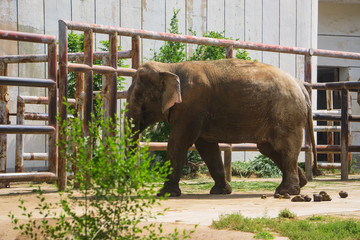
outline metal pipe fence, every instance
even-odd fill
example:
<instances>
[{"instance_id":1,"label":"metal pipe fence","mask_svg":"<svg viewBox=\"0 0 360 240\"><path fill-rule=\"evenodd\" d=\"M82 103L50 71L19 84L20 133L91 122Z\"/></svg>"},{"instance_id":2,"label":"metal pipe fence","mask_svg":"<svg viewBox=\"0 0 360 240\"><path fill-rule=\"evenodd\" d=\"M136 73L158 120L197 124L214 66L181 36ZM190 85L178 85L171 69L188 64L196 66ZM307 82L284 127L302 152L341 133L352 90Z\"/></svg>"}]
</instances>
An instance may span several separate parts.
<instances>
[{"instance_id":1,"label":"metal pipe fence","mask_svg":"<svg viewBox=\"0 0 360 240\"><path fill-rule=\"evenodd\" d=\"M126 98L126 92L117 92L117 76L133 76L140 65L141 60L140 51L140 38L149 39L225 47L226 51L226 57L231 58L233 54L233 49L238 48L292 54L304 55L304 67L305 85L309 91L313 89L338 90L342 92L342 109L340 114L314 113L314 120L340 121L341 142L340 146L330 145L319 145L315 148L320 152L341 152L341 180L348 180L348 152L360 151L360 146L349 145L349 121L360 121L360 116L353 116L348 113L348 104L349 100L348 91L360 90L360 82L322 83L311 83L312 70L312 57L316 56L355 59L360 60L360 53L355 53L316 49L283 46L201 37L174 34L142 30L94 24L59 20L59 99L67 98L68 71L76 72L76 86L75 101L79 108L80 114L84 120L84 134L88 136L88 125L91 120L92 101L96 96L94 95L92 79L94 73L103 74L104 79L101 93L104 104L106 117L114 117L116 110L116 98ZM231 180L231 151L257 151L256 144L220 144L221 149L225 152L225 165L227 180ZM68 30L84 31L84 53L68 53L67 44L67 36ZM49 56L39 54L37 55L15 56L0 57L0 67L11 63L51 61ZM109 34L109 52L94 52L93 45L93 33ZM61 190L66 187L66 160L59 155L58 174L58 185ZM302 149L306 154L306 175L308 179L312 179L311 170L311 151L310 145L306 136L306 142ZM126 36L132 38L131 50L123 51L117 51L118 36ZM46 84L45 79L37 79L33 82L29 79L18 79L0 78L0 84L13 79L18 84L31 84L26 80L30 80L32 85ZM116 65L119 58L130 58L132 62L131 68L121 68ZM24 113L24 119L44 120L48 116L34 113ZM59 106L60 119L67 120L66 106L60 101ZM167 143L150 143L150 150L166 149ZM314 127L319 131L339 131L339 126L328 126L326 127ZM34 153L23 153L23 159L36 159ZM93 59L101 59L106 66L93 65ZM26 42L37 38L32 34L28 35L22 33L23 38L26 35ZM65 136L60 131L57 139L61 141L65 140ZM0 121L2 121L2 114L7 111L0 109ZM43 41L47 43L48 38L44 37ZM39 156L44 160L47 156ZM54 61L52 55L51 65ZM0 75L6 75L0 71ZM0 35L5 31L0 31ZM1 87L0 91L5 91ZM2 155L0 151L0 161Z\"/></svg>"},{"instance_id":2,"label":"metal pipe fence","mask_svg":"<svg viewBox=\"0 0 360 240\"><path fill-rule=\"evenodd\" d=\"M48 73L47 71L48 79L8 77L7 65L13 62L7 62L5 58L13 58L11 57L2 57L5 61L0 58L0 90L2 98L0 102L0 127L1 141L0 146L1 150L0 159L0 168L2 173L0 173L0 183L8 183L14 181L55 181L58 177L58 163L56 142L57 136L57 124L56 120L57 104L56 74L57 70L57 49L55 36L26 33L0 30L0 40L23 41L43 44L47 44L47 55L44 60L47 62ZM16 173L6 173L6 164L7 134L44 134L49 135L48 172L24 173L21 165L16 161L15 169ZM9 99L8 90L8 86L44 87L48 89L48 125L44 126L29 125L15 124L16 125L9 124L9 114L8 103Z\"/></svg>"},{"instance_id":3,"label":"metal pipe fence","mask_svg":"<svg viewBox=\"0 0 360 240\"><path fill-rule=\"evenodd\" d=\"M249 49L254 50L303 55L305 56L304 60L305 70L304 69L305 83L310 90L324 87L328 89L340 89L342 93L342 107L341 116L336 116L336 119L341 119L341 142L340 146L341 160L341 180L348 180L348 171L349 131L348 94L348 89L360 89L358 83L346 83L321 85L317 84L312 84L312 57L316 56L355 59L360 60L360 54L356 53L326 50L283 46L255 43L239 41L190 36L142 30L103 25L60 20L59 23L59 38L60 58L59 62L60 72L59 79L60 85L66 86L67 76L67 71L82 71L89 76L85 81L85 103L92 100L92 92L90 80L90 76L93 72L113 74L113 73L122 74L118 69L116 65L116 54L110 54L115 51L117 36L127 36L132 38L132 48L129 56L132 60L132 72L136 71L140 64L140 38L196 44L225 47L226 51L226 57L232 57L234 48ZM93 33L97 33L108 34L110 44L114 49L110 48L108 67L100 66L93 66L91 60L85 61L81 64L68 64L67 45L67 30L83 31L86 39L91 40ZM305 163L306 175L308 179L312 179L312 165L310 148L306 148L306 159ZM85 56L92 60L92 41L85 41ZM92 106L86 106L84 113L84 121L92 121L88 116ZM231 153L229 159L224 159L225 167L228 173L231 166ZM66 109L60 105L60 111L63 116L66 116ZM60 92L61 97L66 97L67 92L63 88ZM114 99L114 88L110 91L102 93L110 95L111 92ZM309 138L306 133L306 145L309 146ZM114 74L112 80L115 81L116 77ZM236 144L232 150L237 150ZM108 109L113 109L113 106L109 106ZM112 112L109 112L109 116L112 116ZM324 117L320 114L325 120L328 116ZM231 176L226 176L229 180ZM112 86L116 85L112 82ZM357 119L357 116L352 119Z\"/></svg>"},{"instance_id":4,"label":"metal pipe fence","mask_svg":"<svg viewBox=\"0 0 360 240\"><path fill-rule=\"evenodd\" d=\"M47 105L49 101L47 97L25 96L18 96L17 101L16 123L20 126L24 124L24 120L28 120L47 121L49 120L49 113L30 113L25 111L26 104L38 104ZM49 161L49 153L38 153L34 152L28 153L24 152L24 137L21 133L16 135L16 140L15 163L15 172L22 172L23 168L23 161L26 160ZM70 106L74 106L76 103L75 99L68 99L67 102Z\"/></svg>"}]
</instances>

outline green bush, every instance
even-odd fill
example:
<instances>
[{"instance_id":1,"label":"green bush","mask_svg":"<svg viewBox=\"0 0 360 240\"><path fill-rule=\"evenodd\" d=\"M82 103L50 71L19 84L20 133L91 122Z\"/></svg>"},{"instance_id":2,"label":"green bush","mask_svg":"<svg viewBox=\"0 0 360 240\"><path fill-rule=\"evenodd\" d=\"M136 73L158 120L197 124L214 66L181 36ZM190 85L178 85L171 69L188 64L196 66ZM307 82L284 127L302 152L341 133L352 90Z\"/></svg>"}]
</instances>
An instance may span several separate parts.
<instances>
[{"instance_id":1,"label":"green bush","mask_svg":"<svg viewBox=\"0 0 360 240\"><path fill-rule=\"evenodd\" d=\"M273 161L269 158L263 155L259 155L252 160L246 161L237 161L232 163L232 176L248 177L252 176L268 178L274 178L282 176L282 172L280 170ZM304 171L305 171L305 163L303 162L298 162L298 166Z\"/></svg>"},{"instance_id":2,"label":"green bush","mask_svg":"<svg viewBox=\"0 0 360 240\"><path fill-rule=\"evenodd\" d=\"M191 61L198 61L213 60L217 60L222 59L226 57L226 51L225 47L212 46L206 45L198 45L194 53L189 59ZM232 38L227 38L224 36L224 32L221 32L211 31L209 32L204 34L203 37L214 38L219 39L232 40ZM252 61L250 60L252 60L247 51L238 49L235 55L235 58ZM192 34L196 36L196 32L191 29L189 29L189 30Z\"/></svg>"},{"instance_id":3,"label":"green bush","mask_svg":"<svg viewBox=\"0 0 360 240\"><path fill-rule=\"evenodd\" d=\"M282 174L280 170L273 161L269 158L263 155L259 155L252 160L243 162L241 161L233 162L232 165L232 174L235 176L248 177L252 175L254 175L257 177L263 177L267 178L278 177L282 176Z\"/></svg>"},{"instance_id":4,"label":"green bush","mask_svg":"<svg viewBox=\"0 0 360 240\"><path fill-rule=\"evenodd\" d=\"M42 216L41 220L34 219L34 214L27 209L23 200L20 200L20 207L23 211L22 215L27 218L27 222L20 224L17 217L9 212L9 216L15 226L14 229L18 229L28 238L39 239L162 239L166 238L177 239L181 235L176 231L168 235L162 236L162 226L154 224L139 224L150 218L153 218L163 213L153 214L151 210L152 206L165 198L155 198L154 194L156 193L159 182L163 182L170 171L168 162L161 166L157 164L151 168L148 147L141 147L132 151L128 150L127 145L137 145L138 141L132 140L131 125L126 122L123 133L113 128L111 119L103 119L101 114L90 125L90 137L83 137L82 132L83 124L79 118L70 118L67 123L60 121L61 131L67 136L67 140L59 143L66 149L61 153L68 161L69 167L68 171L71 171L70 166L75 165L77 169L73 176L73 181L68 181L68 187L65 192L59 194L59 203L54 204L47 202L41 189L38 190L38 206L36 214ZM55 213L54 208L62 208L60 213ZM185 232L181 238L189 237ZM102 138L103 132L110 133ZM74 183L78 185L78 189L73 188ZM54 223L48 223L52 219ZM73 111L69 108L69 113ZM101 113L100 109L96 110Z\"/></svg>"}]
</instances>

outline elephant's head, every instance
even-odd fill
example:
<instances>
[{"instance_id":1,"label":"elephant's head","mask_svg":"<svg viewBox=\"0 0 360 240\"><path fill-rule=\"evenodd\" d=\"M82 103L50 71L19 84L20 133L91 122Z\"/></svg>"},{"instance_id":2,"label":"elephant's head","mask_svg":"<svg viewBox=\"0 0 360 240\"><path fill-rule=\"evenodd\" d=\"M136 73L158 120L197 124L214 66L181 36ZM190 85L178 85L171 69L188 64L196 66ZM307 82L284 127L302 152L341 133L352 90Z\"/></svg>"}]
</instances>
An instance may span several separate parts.
<instances>
[{"instance_id":1,"label":"elephant's head","mask_svg":"<svg viewBox=\"0 0 360 240\"><path fill-rule=\"evenodd\" d=\"M135 75L127 94L127 110L126 115L127 119L132 119L134 126L133 131L137 131L142 132L147 126L165 119L169 111L169 109L177 103L181 103L181 98L180 81L177 75L168 71L168 64L153 62L149 62L140 66Z\"/></svg>"}]
</instances>

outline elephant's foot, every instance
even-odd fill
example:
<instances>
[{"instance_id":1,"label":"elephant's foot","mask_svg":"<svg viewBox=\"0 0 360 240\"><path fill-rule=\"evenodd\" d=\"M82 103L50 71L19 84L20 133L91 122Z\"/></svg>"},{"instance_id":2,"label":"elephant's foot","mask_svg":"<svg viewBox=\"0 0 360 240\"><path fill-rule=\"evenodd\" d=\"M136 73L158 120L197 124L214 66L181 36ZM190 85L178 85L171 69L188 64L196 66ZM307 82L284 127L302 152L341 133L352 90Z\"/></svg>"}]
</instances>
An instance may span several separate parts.
<instances>
[{"instance_id":1,"label":"elephant's foot","mask_svg":"<svg viewBox=\"0 0 360 240\"><path fill-rule=\"evenodd\" d=\"M287 193L291 195L299 195L300 193L300 186L298 185L292 184L294 185L286 184L282 184L276 189L275 193L282 195L285 195Z\"/></svg>"},{"instance_id":2,"label":"elephant's foot","mask_svg":"<svg viewBox=\"0 0 360 240\"><path fill-rule=\"evenodd\" d=\"M181 191L178 185L179 184L171 184L165 183L164 185L157 194L157 196L166 196L164 195L169 194L170 197L176 197L181 195Z\"/></svg>"},{"instance_id":3,"label":"elephant's foot","mask_svg":"<svg viewBox=\"0 0 360 240\"><path fill-rule=\"evenodd\" d=\"M230 185L227 182L225 186L221 186L217 185L213 186L211 190L210 189L210 194L230 194L232 193L232 189Z\"/></svg>"}]
</instances>

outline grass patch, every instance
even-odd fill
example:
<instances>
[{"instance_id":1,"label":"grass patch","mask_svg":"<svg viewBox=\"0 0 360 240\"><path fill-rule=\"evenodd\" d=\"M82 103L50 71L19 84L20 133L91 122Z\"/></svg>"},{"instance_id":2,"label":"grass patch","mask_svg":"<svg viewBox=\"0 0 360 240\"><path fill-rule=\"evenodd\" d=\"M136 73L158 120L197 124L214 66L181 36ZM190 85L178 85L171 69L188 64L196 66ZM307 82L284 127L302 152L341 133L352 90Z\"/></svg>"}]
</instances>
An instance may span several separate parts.
<instances>
[{"instance_id":1,"label":"grass patch","mask_svg":"<svg viewBox=\"0 0 360 240\"><path fill-rule=\"evenodd\" d=\"M232 186L233 191L254 191L261 190L265 191L269 190L274 191L279 184L278 182L268 181L236 181L232 182L230 182L231 188Z\"/></svg>"},{"instance_id":2,"label":"grass patch","mask_svg":"<svg viewBox=\"0 0 360 240\"><path fill-rule=\"evenodd\" d=\"M331 240L344 239L360 239L360 221L355 219L343 219L330 216L313 216L306 219L299 219L293 218L293 219L281 217L273 219L269 218L248 218L244 217L239 213L233 213L235 214L221 215L219 221L213 221L212 227L216 229L228 229L255 233L257 234L253 237L265 239L272 239L272 234L269 232L275 232L290 239L299 240L303 239L310 240L333 239Z\"/></svg>"},{"instance_id":3,"label":"grass patch","mask_svg":"<svg viewBox=\"0 0 360 240\"><path fill-rule=\"evenodd\" d=\"M229 183L232 188L233 191L238 191L242 192L249 191L275 191L276 187L280 184L278 182L268 181L233 181ZM183 193L187 193L187 194L206 191L210 191L210 189L214 186L214 182L212 180L204 179L195 179L195 180L183 182L180 183L180 189L181 187Z\"/></svg>"}]
</instances>

